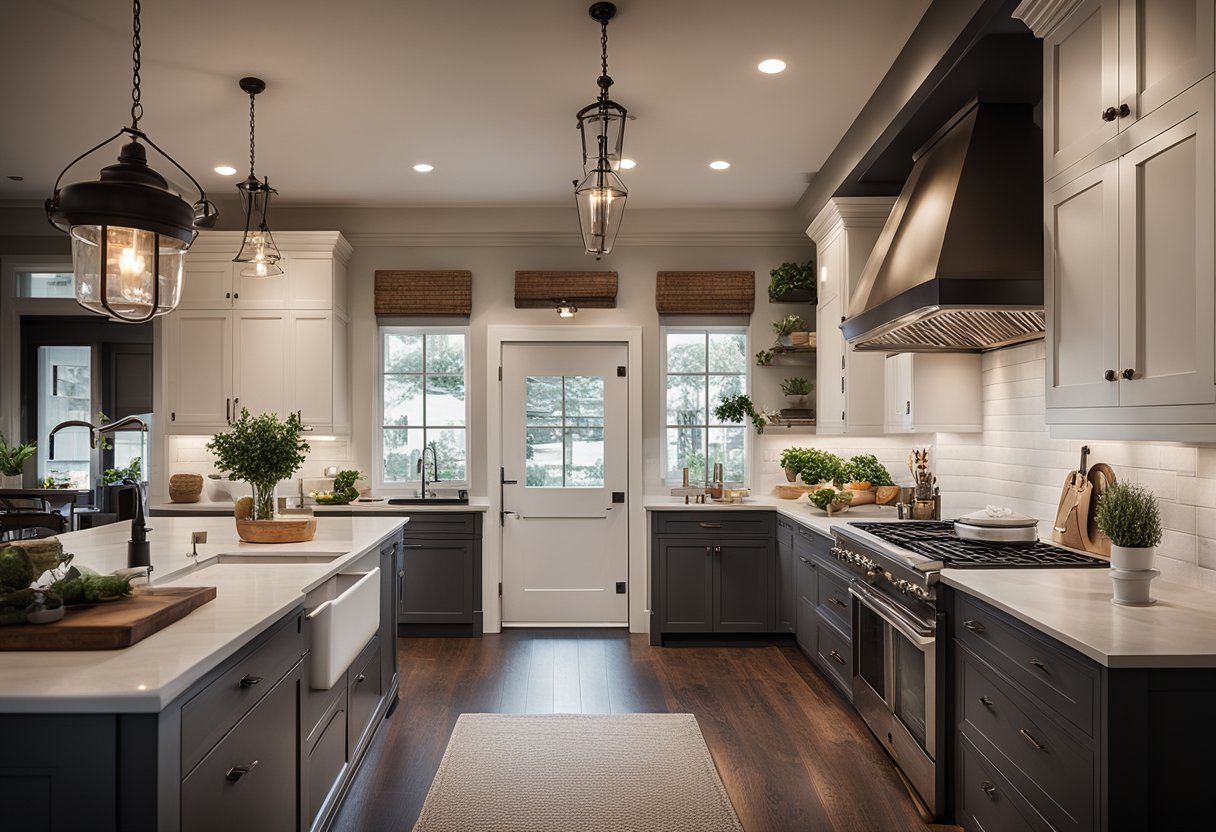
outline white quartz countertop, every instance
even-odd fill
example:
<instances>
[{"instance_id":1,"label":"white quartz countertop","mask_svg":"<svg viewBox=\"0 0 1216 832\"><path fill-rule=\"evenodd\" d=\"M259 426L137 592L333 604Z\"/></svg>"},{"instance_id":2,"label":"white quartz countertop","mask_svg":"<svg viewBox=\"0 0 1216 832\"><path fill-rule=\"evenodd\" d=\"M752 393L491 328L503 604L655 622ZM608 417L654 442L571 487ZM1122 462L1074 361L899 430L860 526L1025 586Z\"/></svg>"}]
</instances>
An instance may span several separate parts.
<instances>
[{"instance_id":1,"label":"white quartz countertop","mask_svg":"<svg viewBox=\"0 0 1216 832\"><path fill-rule=\"evenodd\" d=\"M896 511L893 506L879 506L872 504L852 506L843 514L836 514L830 517L823 511L813 506L804 498L795 500L764 496L748 498L746 502L733 504L715 503L709 500L704 504L690 503L686 505L681 497L664 496L644 497L644 508L648 511L712 511L716 512L749 511L775 511L779 514L826 535L830 535L832 526L854 520L874 521L897 520Z\"/></svg>"},{"instance_id":2,"label":"white quartz countertop","mask_svg":"<svg viewBox=\"0 0 1216 832\"><path fill-rule=\"evenodd\" d=\"M20 652L0 652L0 713L158 712L204 675L304 601L305 595L334 575L345 571L395 533L408 519L399 517L319 517L313 541L293 544L250 544L239 541L232 517L157 517L150 520L151 561L154 567L152 586L216 586L216 598L173 624L124 650ZM125 566L130 524L124 522L58 536L66 550L75 554L75 563L106 573ZM308 552L341 553L333 562L296 564L256 563L219 564L166 579L171 573L189 567L190 532L207 531L208 543L199 545L199 561L227 552L251 556Z\"/></svg>"},{"instance_id":3,"label":"white quartz countertop","mask_svg":"<svg viewBox=\"0 0 1216 832\"><path fill-rule=\"evenodd\" d=\"M316 515L355 513L359 515L389 515L398 516L417 513L484 512L488 511L489 503L487 498L472 497L467 504L454 504L450 503L410 505L390 505L386 503L337 505L310 505ZM153 516L165 516L162 512L187 513L195 515L215 514L220 515L232 515L234 511L234 503L228 502L170 503L152 503L149 508Z\"/></svg>"}]
</instances>

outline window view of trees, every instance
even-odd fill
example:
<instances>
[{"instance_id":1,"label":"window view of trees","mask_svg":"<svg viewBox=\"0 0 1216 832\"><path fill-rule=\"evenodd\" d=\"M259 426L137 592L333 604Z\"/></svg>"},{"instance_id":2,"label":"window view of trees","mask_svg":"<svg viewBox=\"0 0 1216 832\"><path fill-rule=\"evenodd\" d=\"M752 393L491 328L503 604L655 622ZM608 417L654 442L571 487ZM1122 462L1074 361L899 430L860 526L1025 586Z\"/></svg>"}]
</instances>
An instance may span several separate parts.
<instances>
[{"instance_id":1,"label":"window view of trees","mask_svg":"<svg viewBox=\"0 0 1216 832\"><path fill-rule=\"evenodd\" d=\"M745 476L745 449L746 427L721 423L712 413L722 397L746 392L747 372L746 334L742 331L667 331L665 339L666 383L665 480L680 481L683 467L688 467L691 481L702 480L715 463L723 463L725 479L741 483Z\"/></svg>"},{"instance_id":2,"label":"window view of trees","mask_svg":"<svg viewBox=\"0 0 1216 832\"><path fill-rule=\"evenodd\" d=\"M444 481L466 481L466 436L465 335L461 333L425 333L385 329L383 333L383 411L381 415L383 478L386 483L401 483L419 480L418 464L424 446L434 449L438 465L438 479Z\"/></svg>"},{"instance_id":3,"label":"window view of trees","mask_svg":"<svg viewBox=\"0 0 1216 832\"><path fill-rule=\"evenodd\" d=\"M604 380L602 376L528 376L526 383L526 487L604 487Z\"/></svg>"}]
</instances>

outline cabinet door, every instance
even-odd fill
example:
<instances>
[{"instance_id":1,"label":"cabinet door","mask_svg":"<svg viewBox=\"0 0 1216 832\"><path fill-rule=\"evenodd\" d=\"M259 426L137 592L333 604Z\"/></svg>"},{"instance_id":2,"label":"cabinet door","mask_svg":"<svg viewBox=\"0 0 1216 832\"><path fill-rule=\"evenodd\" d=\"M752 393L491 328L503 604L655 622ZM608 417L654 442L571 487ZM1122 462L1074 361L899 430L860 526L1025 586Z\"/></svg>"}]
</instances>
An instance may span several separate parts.
<instances>
[{"instance_id":1,"label":"cabinet door","mask_svg":"<svg viewBox=\"0 0 1216 832\"><path fill-rule=\"evenodd\" d=\"M401 556L401 539L396 539L389 543L381 544L381 623L380 627L381 647L381 694L387 694L392 686L393 678L397 673L397 642L398 588L404 577L404 566Z\"/></svg>"},{"instance_id":2,"label":"cabinet door","mask_svg":"<svg viewBox=\"0 0 1216 832\"><path fill-rule=\"evenodd\" d=\"M1047 194L1046 229L1045 295L1047 318L1046 404L1048 408L1116 406L1119 401L1119 385L1106 378L1107 371L1115 371L1118 363L1119 279L1119 222L1118 161L1113 161L1077 178L1060 189Z\"/></svg>"},{"instance_id":3,"label":"cabinet door","mask_svg":"<svg viewBox=\"0 0 1216 832\"><path fill-rule=\"evenodd\" d=\"M233 306L238 309L284 309L288 307L289 297L289 285L292 278L290 265L286 257L278 263L284 270L284 274L262 277L247 277L240 274L246 263L232 263Z\"/></svg>"},{"instance_id":4,"label":"cabinet door","mask_svg":"<svg viewBox=\"0 0 1216 832\"><path fill-rule=\"evenodd\" d=\"M885 424L886 431L890 433L906 433L912 431L912 395L914 355L909 352L887 357L884 363L885 393L885 408L886 413Z\"/></svg>"},{"instance_id":5,"label":"cabinet door","mask_svg":"<svg viewBox=\"0 0 1216 832\"><path fill-rule=\"evenodd\" d=\"M289 348L288 313L279 311L250 312L234 312L233 414L235 418L244 407L253 415L272 412L284 418L288 411Z\"/></svg>"},{"instance_id":6,"label":"cabinet door","mask_svg":"<svg viewBox=\"0 0 1216 832\"><path fill-rule=\"evenodd\" d=\"M1109 108L1119 106L1119 0L1086 0L1044 40L1044 152L1045 178L1050 179L1116 135L1119 129L1119 118L1105 120L1103 113Z\"/></svg>"},{"instance_id":7,"label":"cabinet door","mask_svg":"<svg viewBox=\"0 0 1216 832\"><path fill-rule=\"evenodd\" d=\"M1213 72L1213 0L1121 0L1119 29L1120 45L1120 95L1131 111L1129 116L1119 120L1120 129L1126 129L1138 119L1148 114Z\"/></svg>"},{"instance_id":8,"label":"cabinet door","mask_svg":"<svg viewBox=\"0 0 1216 832\"><path fill-rule=\"evenodd\" d=\"M474 541L466 540L442 541L427 541L409 540L404 545L402 585L399 622L414 624L464 624L473 622L474 600Z\"/></svg>"},{"instance_id":9,"label":"cabinet door","mask_svg":"<svg viewBox=\"0 0 1216 832\"><path fill-rule=\"evenodd\" d=\"M290 263L290 309L331 309L334 305L334 262L331 257L319 258L294 255Z\"/></svg>"},{"instance_id":10,"label":"cabinet door","mask_svg":"<svg viewBox=\"0 0 1216 832\"><path fill-rule=\"evenodd\" d=\"M179 310L167 315L165 327L166 400L170 414L166 429L171 432L182 432L189 428L200 427L209 431L226 425L231 412L232 380L232 313L216 310Z\"/></svg>"},{"instance_id":11,"label":"cabinet door","mask_svg":"<svg viewBox=\"0 0 1216 832\"><path fill-rule=\"evenodd\" d=\"M818 336L817 344L816 425L818 433L843 433L845 424L844 359L844 339L839 327L841 316L841 297L838 292L830 301L821 301L818 308L817 326Z\"/></svg>"},{"instance_id":12,"label":"cabinet door","mask_svg":"<svg viewBox=\"0 0 1216 832\"><path fill-rule=\"evenodd\" d=\"M662 601L660 629L669 632L709 632L713 630L715 606L714 593L713 541L708 539L671 539L658 540L659 575L655 589Z\"/></svg>"},{"instance_id":13,"label":"cabinet door","mask_svg":"<svg viewBox=\"0 0 1216 832\"><path fill-rule=\"evenodd\" d=\"M232 263L228 260L216 261L194 260L192 255L187 255L184 262L182 290L178 309L202 309L225 310L232 308Z\"/></svg>"},{"instance_id":14,"label":"cabinet door","mask_svg":"<svg viewBox=\"0 0 1216 832\"><path fill-rule=\"evenodd\" d=\"M333 317L330 312L290 312L290 319L290 362L287 368L290 378L288 411L300 411L300 417L305 426L330 428L334 422L334 367L335 363Z\"/></svg>"},{"instance_id":15,"label":"cabinet door","mask_svg":"<svg viewBox=\"0 0 1216 832\"><path fill-rule=\"evenodd\" d=\"M796 624L796 607L797 591L795 565L792 542L778 541L776 548L777 559L776 580L776 596L777 600L776 615L776 629L781 632L795 632Z\"/></svg>"},{"instance_id":16,"label":"cabinet door","mask_svg":"<svg viewBox=\"0 0 1216 832\"><path fill-rule=\"evenodd\" d=\"M772 540L720 542L714 546L713 563L713 628L715 632L769 632L773 630L773 584L771 566L774 559Z\"/></svg>"},{"instance_id":17,"label":"cabinet door","mask_svg":"<svg viewBox=\"0 0 1216 832\"><path fill-rule=\"evenodd\" d=\"M1213 200L1213 82L1210 77L1160 112L1189 103L1190 116L1138 146L1120 159L1120 364L1119 401L1121 406L1200 404L1216 402L1216 377L1213 365L1214 339Z\"/></svg>"}]
</instances>

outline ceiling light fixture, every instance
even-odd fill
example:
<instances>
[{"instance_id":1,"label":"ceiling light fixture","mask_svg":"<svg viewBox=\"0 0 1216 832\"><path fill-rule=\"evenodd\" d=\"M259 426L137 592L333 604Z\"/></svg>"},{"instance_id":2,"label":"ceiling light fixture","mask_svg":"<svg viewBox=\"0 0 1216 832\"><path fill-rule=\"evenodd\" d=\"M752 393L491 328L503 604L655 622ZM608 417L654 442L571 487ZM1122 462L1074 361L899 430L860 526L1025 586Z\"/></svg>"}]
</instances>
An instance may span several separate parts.
<instances>
[{"instance_id":1,"label":"ceiling light fixture","mask_svg":"<svg viewBox=\"0 0 1216 832\"><path fill-rule=\"evenodd\" d=\"M787 65L783 60L772 58L761 61L756 68L761 72L767 74L777 74L785 70Z\"/></svg>"},{"instance_id":2,"label":"ceiling light fixture","mask_svg":"<svg viewBox=\"0 0 1216 832\"><path fill-rule=\"evenodd\" d=\"M133 0L133 65L131 123L69 163L60 174L44 207L50 223L71 236L76 301L87 310L124 322L141 323L174 310L180 298L184 256L196 238L199 228L213 227L219 215L194 177L138 128L143 114L141 99L141 39L140 0ZM78 162L123 135L131 138L120 150L118 163L103 167L97 180L78 182L59 188L64 175ZM190 181L200 198L192 205L171 189L165 177L149 166L143 141L159 153Z\"/></svg>"},{"instance_id":3,"label":"ceiling light fixture","mask_svg":"<svg viewBox=\"0 0 1216 832\"><path fill-rule=\"evenodd\" d=\"M626 109L609 98L609 90L614 81L608 74L607 51L607 24L616 14L616 5L609 2L596 2L589 7L589 15L601 25L601 74L597 80L600 91L596 101L579 111L577 117L582 144L582 154L585 177L581 183L575 179L575 195L585 250L599 258L611 251L619 229L628 192L615 170L622 160L623 135L627 114Z\"/></svg>"},{"instance_id":4,"label":"ceiling light fixture","mask_svg":"<svg viewBox=\"0 0 1216 832\"><path fill-rule=\"evenodd\" d=\"M572 318L578 313L578 308L575 303L564 300L560 300L555 303L557 313L560 318L567 319Z\"/></svg>"},{"instance_id":5,"label":"ceiling light fixture","mask_svg":"<svg viewBox=\"0 0 1216 832\"><path fill-rule=\"evenodd\" d=\"M230 176L235 175L237 171L236 168L228 165L221 165L214 168L215 173L224 176Z\"/></svg>"},{"instance_id":6,"label":"ceiling light fixture","mask_svg":"<svg viewBox=\"0 0 1216 832\"><path fill-rule=\"evenodd\" d=\"M250 151L250 170L248 178L236 186L242 197L245 214L245 229L241 247L233 261L247 264L240 272L241 276L259 278L283 275L283 269L278 265L281 255L268 228L267 217L271 197L277 195L277 191L269 186L268 177L258 180L255 173L255 97L266 89L264 80L253 77L240 78L239 87L249 95ZM257 227L252 227L256 215Z\"/></svg>"},{"instance_id":7,"label":"ceiling light fixture","mask_svg":"<svg viewBox=\"0 0 1216 832\"><path fill-rule=\"evenodd\" d=\"M709 162L709 167L714 170L720 171L729 169L731 167L731 163L721 160Z\"/></svg>"},{"instance_id":8,"label":"ceiling light fixture","mask_svg":"<svg viewBox=\"0 0 1216 832\"><path fill-rule=\"evenodd\" d=\"M627 158L622 158L619 163L619 169L630 170L635 168L637 164L635 160Z\"/></svg>"},{"instance_id":9,"label":"ceiling light fixture","mask_svg":"<svg viewBox=\"0 0 1216 832\"><path fill-rule=\"evenodd\" d=\"M413 166L413 170L420 173L426 173L430 172L434 170L434 166L430 164L424 163L420 163Z\"/></svg>"}]
</instances>

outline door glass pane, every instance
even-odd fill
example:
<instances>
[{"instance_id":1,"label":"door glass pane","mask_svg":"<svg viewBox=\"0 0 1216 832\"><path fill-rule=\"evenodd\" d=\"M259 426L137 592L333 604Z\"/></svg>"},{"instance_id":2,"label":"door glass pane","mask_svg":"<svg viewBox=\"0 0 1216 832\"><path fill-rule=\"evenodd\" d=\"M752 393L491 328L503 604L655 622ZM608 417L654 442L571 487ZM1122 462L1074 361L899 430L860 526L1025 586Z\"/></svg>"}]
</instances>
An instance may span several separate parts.
<instances>
[{"instance_id":1,"label":"door glass pane","mask_svg":"<svg viewBox=\"0 0 1216 832\"><path fill-rule=\"evenodd\" d=\"M404 482L418 479L417 470L417 463L420 458L423 444L423 432L421 428L408 429L387 427L383 432L383 474L385 482Z\"/></svg>"},{"instance_id":2,"label":"door glass pane","mask_svg":"<svg viewBox=\"0 0 1216 832\"><path fill-rule=\"evenodd\" d=\"M895 639L896 669L896 715L923 747L926 740L926 720L925 655L914 645L904 638L893 635Z\"/></svg>"},{"instance_id":3,"label":"door glass pane","mask_svg":"<svg viewBox=\"0 0 1216 832\"><path fill-rule=\"evenodd\" d=\"M464 426L466 414L465 405L465 384L463 375L445 375L441 376L427 375L426 380L426 425L431 426Z\"/></svg>"},{"instance_id":4,"label":"door glass pane","mask_svg":"<svg viewBox=\"0 0 1216 832\"><path fill-rule=\"evenodd\" d=\"M54 426L65 420L93 421L91 389L91 349L86 346L46 346L38 348L38 438L47 437ZM92 451L89 444L89 431L84 428L67 428L56 435L54 442L54 459L49 459L50 441L38 441L38 479L50 476L57 482L69 482L73 488L91 488L91 469Z\"/></svg>"},{"instance_id":5,"label":"door glass pane","mask_svg":"<svg viewBox=\"0 0 1216 832\"><path fill-rule=\"evenodd\" d=\"M426 444L435 453L435 462L438 468L438 477L436 481L462 481L466 479L465 442L465 428L449 428L445 429L427 428L426 433ZM430 467L433 461L427 456L428 477L432 471Z\"/></svg>"},{"instance_id":6,"label":"door glass pane","mask_svg":"<svg viewBox=\"0 0 1216 832\"><path fill-rule=\"evenodd\" d=\"M746 335L742 333L710 333L708 345L708 368L710 373L745 373L747 369L746 350Z\"/></svg>"},{"instance_id":7,"label":"door glass pane","mask_svg":"<svg viewBox=\"0 0 1216 832\"><path fill-rule=\"evenodd\" d=\"M742 483L744 479L744 448L746 429L742 427L731 427L729 428L710 428L708 432L708 455L711 471L714 464L722 462L724 471L723 475L726 481Z\"/></svg>"},{"instance_id":8,"label":"door glass pane","mask_svg":"<svg viewBox=\"0 0 1216 832\"><path fill-rule=\"evenodd\" d=\"M881 699L886 700L885 645L887 626L883 620L863 604L855 602L855 608L859 611L857 631L853 634L857 644L857 662L856 673Z\"/></svg>"},{"instance_id":9,"label":"door glass pane","mask_svg":"<svg viewBox=\"0 0 1216 832\"><path fill-rule=\"evenodd\" d=\"M669 468L665 477L672 481L680 481L683 467L688 467L690 482L703 482L706 470L705 463L705 429L698 427L689 427L685 428L668 428L666 432L666 456Z\"/></svg>"},{"instance_id":10,"label":"door glass pane","mask_svg":"<svg viewBox=\"0 0 1216 832\"><path fill-rule=\"evenodd\" d=\"M384 422L385 426L420 427L423 425L422 375L395 375L385 374L384 379Z\"/></svg>"},{"instance_id":11,"label":"door glass pane","mask_svg":"<svg viewBox=\"0 0 1216 832\"><path fill-rule=\"evenodd\" d=\"M525 381L526 487L604 488L604 378L600 376L528 376Z\"/></svg>"}]
</instances>

